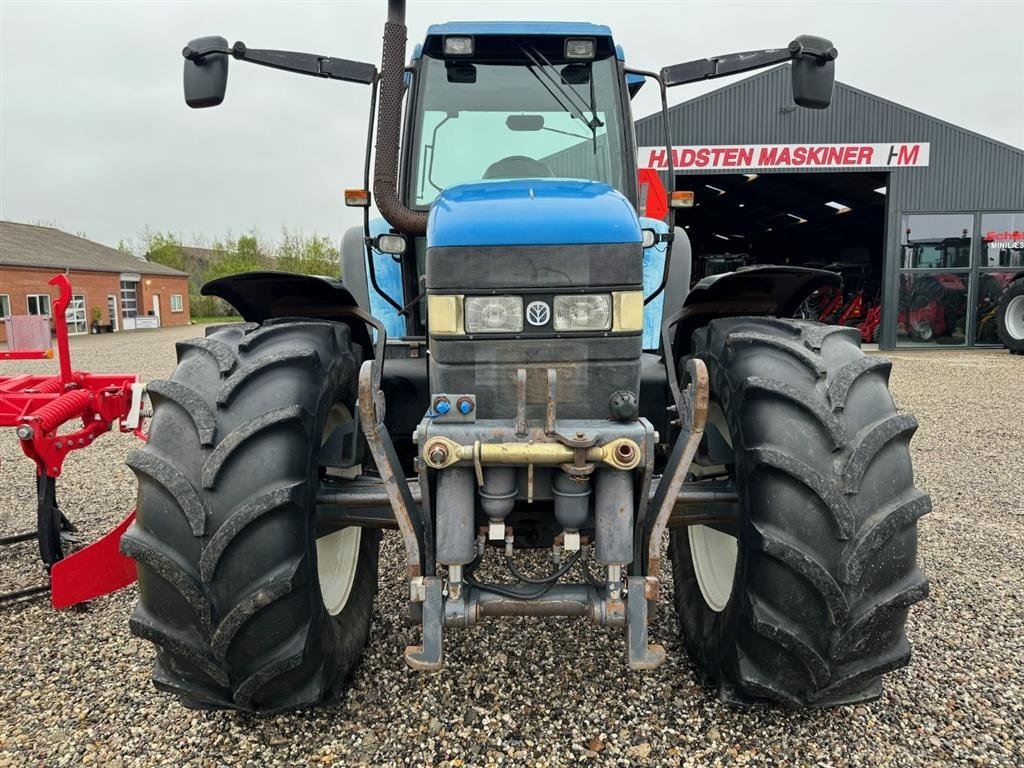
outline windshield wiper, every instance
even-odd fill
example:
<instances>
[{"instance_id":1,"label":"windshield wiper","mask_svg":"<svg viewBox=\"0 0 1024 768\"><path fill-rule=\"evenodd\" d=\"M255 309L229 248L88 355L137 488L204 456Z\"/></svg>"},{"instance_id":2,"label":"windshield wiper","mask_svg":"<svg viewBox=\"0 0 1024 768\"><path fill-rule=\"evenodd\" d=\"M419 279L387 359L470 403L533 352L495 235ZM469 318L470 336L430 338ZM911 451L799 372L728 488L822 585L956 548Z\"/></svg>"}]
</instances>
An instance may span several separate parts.
<instances>
[{"instance_id":1,"label":"windshield wiper","mask_svg":"<svg viewBox=\"0 0 1024 768\"><path fill-rule=\"evenodd\" d=\"M520 49L533 64L526 68L552 96L562 109L581 122L590 130L593 152L597 155L597 129L605 125L597 116L592 73L591 74L591 102L589 107L575 91L563 85L559 76L552 75L552 71L556 71L553 65L539 51L521 45ZM591 118L587 119L582 110L590 110ZM551 87L557 88L558 94Z\"/></svg>"}]
</instances>

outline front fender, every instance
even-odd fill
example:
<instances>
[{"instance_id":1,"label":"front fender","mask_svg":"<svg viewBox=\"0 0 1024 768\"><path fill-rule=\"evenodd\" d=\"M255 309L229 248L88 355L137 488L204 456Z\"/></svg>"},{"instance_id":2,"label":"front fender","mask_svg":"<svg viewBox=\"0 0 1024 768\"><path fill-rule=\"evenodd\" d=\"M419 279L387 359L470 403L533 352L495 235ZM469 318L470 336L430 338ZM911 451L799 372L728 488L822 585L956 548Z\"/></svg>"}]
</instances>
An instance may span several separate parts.
<instances>
[{"instance_id":1,"label":"front fender","mask_svg":"<svg viewBox=\"0 0 1024 768\"><path fill-rule=\"evenodd\" d=\"M663 338L670 339L674 360L692 352L692 337L695 330L706 325L713 319L736 316L761 316L792 317L803 301L813 292L826 285L841 286L840 275L829 271L793 266L757 265L741 268L733 272L709 276L698 282L688 294L680 310L665 319L662 331Z\"/></svg>"},{"instance_id":2,"label":"front fender","mask_svg":"<svg viewBox=\"0 0 1024 768\"><path fill-rule=\"evenodd\" d=\"M295 317L327 320L346 324L352 327L352 339L369 351L374 348L364 324L342 310L359 307L351 292L337 278L280 272L263 271L241 273L213 280L202 285L201 294L218 297L232 305L246 321L260 323L272 318Z\"/></svg>"}]
</instances>

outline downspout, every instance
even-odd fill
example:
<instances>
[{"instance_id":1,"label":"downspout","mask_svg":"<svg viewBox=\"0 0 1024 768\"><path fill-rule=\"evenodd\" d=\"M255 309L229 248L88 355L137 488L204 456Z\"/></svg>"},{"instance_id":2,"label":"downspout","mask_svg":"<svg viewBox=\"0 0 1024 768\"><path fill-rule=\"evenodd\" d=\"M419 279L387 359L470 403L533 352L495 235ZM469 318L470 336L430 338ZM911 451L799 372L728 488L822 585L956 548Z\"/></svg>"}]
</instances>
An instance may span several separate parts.
<instances>
[{"instance_id":1,"label":"downspout","mask_svg":"<svg viewBox=\"0 0 1024 768\"><path fill-rule=\"evenodd\" d=\"M384 28L380 81L379 114L377 124L373 194L378 210L393 228L409 236L423 235L426 231L428 212L411 210L402 203L398 190L399 149L407 35L404 0L388 0L388 18Z\"/></svg>"}]
</instances>

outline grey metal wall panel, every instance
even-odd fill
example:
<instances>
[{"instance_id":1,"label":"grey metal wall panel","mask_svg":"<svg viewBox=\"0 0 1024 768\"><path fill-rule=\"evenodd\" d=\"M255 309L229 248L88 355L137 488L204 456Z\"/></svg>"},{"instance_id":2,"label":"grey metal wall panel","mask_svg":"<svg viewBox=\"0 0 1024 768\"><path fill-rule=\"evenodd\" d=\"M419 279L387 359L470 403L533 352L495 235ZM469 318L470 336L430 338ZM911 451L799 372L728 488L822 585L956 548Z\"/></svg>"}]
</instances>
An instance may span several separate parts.
<instances>
[{"instance_id":1,"label":"grey metal wall panel","mask_svg":"<svg viewBox=\"0 0 1024 768\"><path fill-rule=\"evenodd\" d=\"M927 142L930 146L929 166L871 170L888 171L884 306L895 307L900 221L903 212L1003 210L1024 210L1024 151L837 82L831 107L823 111L794 108L788 65L783 65L669 109L672 145ZM637 146L653 146L665 143L659 114L640 119L636 124ZM895 346L895 316L887 310L882 335L883 347ZM770 173L842 172L842 168L806 168L765 170ZM686 174L723 173L723 169L686 169Z\"/></svg>"}]
</instances>

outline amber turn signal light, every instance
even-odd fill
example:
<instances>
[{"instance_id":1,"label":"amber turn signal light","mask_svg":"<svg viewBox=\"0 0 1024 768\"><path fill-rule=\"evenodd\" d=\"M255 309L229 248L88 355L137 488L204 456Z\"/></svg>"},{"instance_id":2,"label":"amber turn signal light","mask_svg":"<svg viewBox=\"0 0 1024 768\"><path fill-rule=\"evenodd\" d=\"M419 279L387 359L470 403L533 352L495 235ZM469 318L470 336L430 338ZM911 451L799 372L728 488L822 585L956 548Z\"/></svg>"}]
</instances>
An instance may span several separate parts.
<instances>
[{"instance_id":1,"label":"amber turn signal light","mask_svg":"<svg viewBox=\"0 0 1024 768\"><path fill-rule=\"evenodd\" d=\"M670 202L670 206L673 208L686 208L693 207L694 203L694 191L675 191L671 193Z\"/></svg>"},{"instance_id":2,"label":"amber turn signal light","mask_svg":"<svg viewBox=\"0 0 1024 768\"><path fill-rule=\"evenodd\" d=\"M344 192L345 205L351 207L369 207L371 198L369 190L363 189L346 189Z\"/></svg>"}]
</instances>

